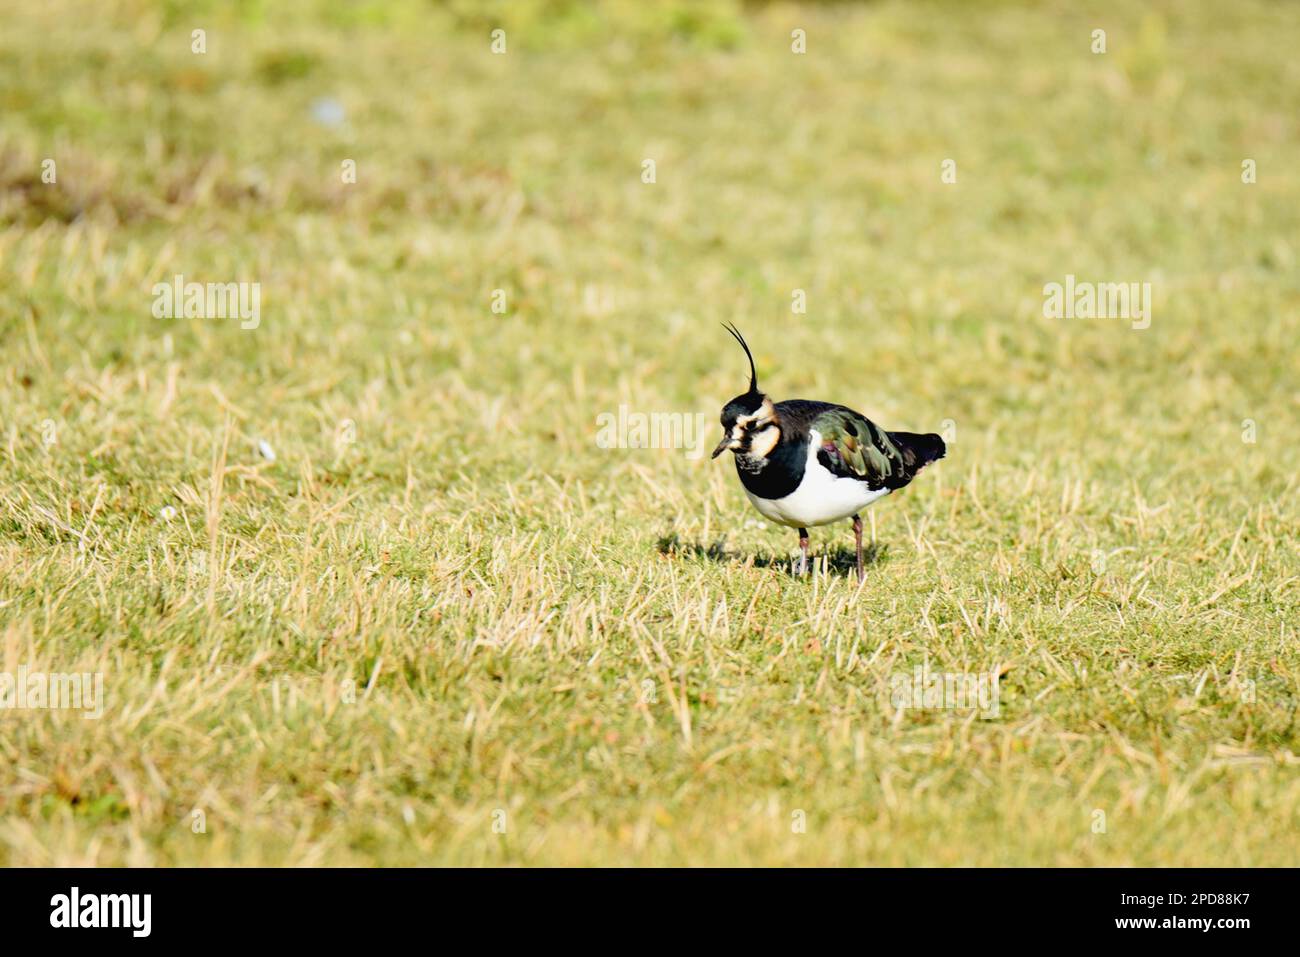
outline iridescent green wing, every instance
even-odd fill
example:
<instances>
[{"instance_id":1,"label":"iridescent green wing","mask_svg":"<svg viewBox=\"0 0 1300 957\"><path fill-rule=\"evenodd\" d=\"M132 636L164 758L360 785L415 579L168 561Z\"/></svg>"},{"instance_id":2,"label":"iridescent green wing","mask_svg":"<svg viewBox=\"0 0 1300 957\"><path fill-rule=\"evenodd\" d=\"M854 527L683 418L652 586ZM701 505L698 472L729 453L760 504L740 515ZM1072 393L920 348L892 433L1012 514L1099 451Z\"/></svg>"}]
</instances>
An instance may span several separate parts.
<instances>
[{"instance_id":1,"label":"iridescent green wing","mask_svg":"<svg viewBox=\"0 0 1300 957\"><path fill-rule=\"evenodd\" d=\"M840 406L833 406L821 412L810 423L810 428L820 434L821 447L818 453L818 461L835 475L854 478L865 481L870 489L893 488L906 484L910 477L906 468L903 453L888 434L862 415Z\"/></svg>"}]
</instances>

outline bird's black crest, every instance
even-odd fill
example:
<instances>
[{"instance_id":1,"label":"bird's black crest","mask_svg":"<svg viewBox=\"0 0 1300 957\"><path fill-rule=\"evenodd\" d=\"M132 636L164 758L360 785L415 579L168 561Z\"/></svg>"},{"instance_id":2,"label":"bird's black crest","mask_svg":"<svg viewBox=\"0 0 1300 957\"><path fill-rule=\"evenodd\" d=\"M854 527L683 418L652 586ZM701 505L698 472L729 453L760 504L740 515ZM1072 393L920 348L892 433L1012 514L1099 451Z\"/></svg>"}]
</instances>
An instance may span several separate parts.
<instances>
[{"instance_id":1,"label":"bird's black crest","mask_svg":"<svg viewBox=\"0 0 1300 957\"><path fill-rule=\"evenodd\" d=\"M757 394L759 391L757 384L755 363L751 352L743 337L735 326L729 323L723 323L725 329L738 341L745 353L749 362L751 373L749 388L749 394Z\"/></svg>"}]
</instances>

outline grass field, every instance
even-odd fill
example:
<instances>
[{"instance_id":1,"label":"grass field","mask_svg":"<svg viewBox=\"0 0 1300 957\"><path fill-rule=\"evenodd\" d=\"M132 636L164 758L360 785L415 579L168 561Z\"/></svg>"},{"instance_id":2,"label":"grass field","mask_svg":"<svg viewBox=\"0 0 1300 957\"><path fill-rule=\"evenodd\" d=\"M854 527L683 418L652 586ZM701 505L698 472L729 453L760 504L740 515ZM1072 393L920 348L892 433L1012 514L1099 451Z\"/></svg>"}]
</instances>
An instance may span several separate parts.
<instances>
[{"instance_id":1,"label":"grass field","mask_svg":"<svg viewBox=\"0 0 1300 957\"><path fill-rule=\"evenodd\" d=\"M1295 865L1300 848L1297 445L1300 317L1300 9L1282 3L1020 4L735 5L510 3L206 4L46 0L0 13L0 672L101 673L103 717L36 707L0 709L0 862L13 865L730 864ZM794 533L762 522L744 498L729 457L710 462L721 404L744 388L747 369L721 320L743 329L773 395L841 401L894 429L944 432L949 457L869 512L872 566L857 587L848 524L813 530L817 574L793 578ZM1151 321L1045 318L1043 286L1066 279L1152 284ZM705 414L705 452L600 447L597 420L620 410ZM916 670L998 676L999 713L895 707L891 682ZM156 318L154 284L259 282L260 318Z\"/></svg>"}]
</instances>

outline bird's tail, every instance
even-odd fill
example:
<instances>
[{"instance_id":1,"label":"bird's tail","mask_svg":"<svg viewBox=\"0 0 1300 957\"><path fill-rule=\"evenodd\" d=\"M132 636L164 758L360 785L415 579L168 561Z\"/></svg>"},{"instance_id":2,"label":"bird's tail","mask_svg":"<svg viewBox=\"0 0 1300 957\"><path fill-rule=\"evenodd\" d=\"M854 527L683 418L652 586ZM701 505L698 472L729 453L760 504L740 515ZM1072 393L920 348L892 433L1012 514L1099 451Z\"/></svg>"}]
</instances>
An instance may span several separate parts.
<instances>
[{"instance_id":1,"label":"bird's tail","mask_svg":"<svg viewBox=\"0 0 1300 957\"><path fill-rule=\"evenodd\" d=\"M909 473L914 473L924 466L945 456L946 446L941 436L933 433L919 434L904 432L890 432L889 436L902 453L905 465Z\"/></svg>"}]
</instances>

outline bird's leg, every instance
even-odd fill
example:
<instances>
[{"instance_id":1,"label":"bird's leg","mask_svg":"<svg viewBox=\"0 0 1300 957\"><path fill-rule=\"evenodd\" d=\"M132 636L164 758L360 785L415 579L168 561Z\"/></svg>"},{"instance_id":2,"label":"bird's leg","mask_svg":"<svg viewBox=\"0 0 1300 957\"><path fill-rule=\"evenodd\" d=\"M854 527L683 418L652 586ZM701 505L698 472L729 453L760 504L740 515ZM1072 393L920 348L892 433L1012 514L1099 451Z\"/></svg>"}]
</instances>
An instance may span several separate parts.
<instances>
[{"instance_id":1,"label":"bird's leg","mask_svg":"<svg viewBox=\"0 0 1300 957\"><path fill-rule=\"evenodd\" d=\"M861 582L865 580L865 574L863 560L862 537L862 522L860 516L855 514L853 517L853 526L855 535L856 553L856 566L858 581Z\"/></svg>"},{"instance_id":2,"label":"bird's leg","mask_svg":"<svg viewBox=\"0 0 1300 957\"><path fill-rule=\"evenodd\" d=\"M798 574L801 576L807 573L809 548L809 536L806 528L798 528L800 550L802 551Z\"/></svg>"}]
</instances>

